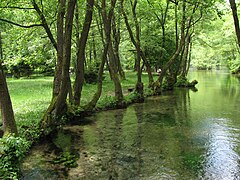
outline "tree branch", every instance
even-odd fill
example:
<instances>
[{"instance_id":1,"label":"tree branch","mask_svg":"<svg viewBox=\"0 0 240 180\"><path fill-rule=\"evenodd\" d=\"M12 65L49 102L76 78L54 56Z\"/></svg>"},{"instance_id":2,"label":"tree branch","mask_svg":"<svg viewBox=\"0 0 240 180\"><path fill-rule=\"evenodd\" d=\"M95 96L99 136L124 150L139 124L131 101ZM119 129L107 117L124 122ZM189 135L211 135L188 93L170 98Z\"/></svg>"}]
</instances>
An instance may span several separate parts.
<instances>
[{"instance_id":1,"label":"tree branch","mask_svg":"<svg viewBox=\"0 0 240 180\"><path fill-rule=\"evenodd\" d=\"M34 10L34 8L32 7L21 7L11 6L7 6L1 7L0 5L0 9L14 9L27 10Z\"/></svg>"},{"instance_id":2,"label":"tree branch","mask_svg":"<svg viewBox=\"0 0 240 180\"><path fill-rule=\"evenodd\" d=\"M42 24L38 24L26 25L22 25L8 20L0 18L0 21L2 21L16 26L24 28L29 28L42 26Z\"/></svg>"},{"instance_id":3,"label":"tree branch","mask_svg":"<svg viewBox=\"0 0 240 180\"><path fill-rule=\"evenodd\" d=\"M32 0L32 4L38 15L42 23L42 25L44 28L51 42L56 50L57 50L57 43L53 36L53 35L49 26L48 25L47 21L43 13L40 9L35 0Z\"/></svg>"},{"instance_id":4,"label":"tree branch","mask_svg":"<svg viewBox=\"0 0 240 180\"><path fill-rule=\"evenodd\" d=\"M176 1L172 0L168 0L171 2L177 5L178 5L178 2L175 0Z\"/></svg>"}]
</instances>

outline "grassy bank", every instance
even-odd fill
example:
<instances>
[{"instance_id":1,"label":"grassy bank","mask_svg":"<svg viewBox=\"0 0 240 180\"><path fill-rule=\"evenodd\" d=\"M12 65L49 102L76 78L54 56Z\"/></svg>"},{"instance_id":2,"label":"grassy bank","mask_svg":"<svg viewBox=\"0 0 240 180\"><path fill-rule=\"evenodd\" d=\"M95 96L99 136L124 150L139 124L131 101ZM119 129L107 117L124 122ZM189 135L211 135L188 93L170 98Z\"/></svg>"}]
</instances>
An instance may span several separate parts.
<instances>
[{"instance_id":1,"label":"grassy bank","mask_svg":"<svg viewBox=\"0 0 240 180\"><path fill-rule=\"evenodd\" d=\"M35 77L28 79L24 78L20 79L14 79L10 78L7 80L10 93L11 97L16 120L20 135L20 137L28 136L28 138L35 139L38 135L37 131L35 134L34 130L39 123L50 102L51 98L53 77ZM114 96L114 87L113 83L110 79L108 74L105 74L106 76L103 83L103 92L99 102L98 102L97 106L101 108L106 105L107 105L109 98ZM96 85L92 84L85 84L83 88L83 92L81 101L81 105L87 104L94 94L96 90ZM129 94L128 89L130 87L134 87L136 80L136 72L126 72L126 80L122 80L123 93L125 95ZM147 74L143 74L143 81L146 87L148 83ZM30 134L33 137L29 137ZM33 132L28 132L31 130Z\"/></svg>"},{"instance_id":2,"label":"grassy bank","mask_svg":"<svg viewBox=\"0 0 240 180\"><path fill-rule=\"evenodd\" d=\"M0 139L0 180L3 176L3 179L16 179L19 174L19 166L25 154L34 141L35 143L41 134L39 127L42 118L51 100L52 88L53 77L33 77L28 79L24 78L20 79L13 79L11 78L7 79L8 87L9 89L15 115L15 118L17 125L19 133L19 137L5 137ZM103 88L102 95L97 105L97 109L107 109L113 107L114 97L114 85L106 72L105 77L103 84ZM83 88L81 103L82 106L86 105L92 98L96 90L97 86L94 84L85 84ZM126 80L122 80L123 93L129 98L131 95L129 96L128 88L132 88L135 86L136 78L136 72L126 72ZM143 82L147 88L148 83L148 79L147 74L143 74ZM2 125L1 118L0 118L0 122Z\"/></svg>"}]
</instances>

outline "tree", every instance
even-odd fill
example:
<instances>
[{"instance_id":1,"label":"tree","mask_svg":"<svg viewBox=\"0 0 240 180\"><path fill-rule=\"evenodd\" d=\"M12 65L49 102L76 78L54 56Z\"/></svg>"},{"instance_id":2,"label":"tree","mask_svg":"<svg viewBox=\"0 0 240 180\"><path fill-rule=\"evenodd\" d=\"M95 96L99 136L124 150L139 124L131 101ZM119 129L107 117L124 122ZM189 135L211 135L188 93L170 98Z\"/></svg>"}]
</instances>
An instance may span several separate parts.
<instances>
[{"instance_id":1,"label":"tree","mask_svg":"<svg viewBox=\"0 0 240 180\"><path fill-rule=\"evenodd\" d=\"M68 4L66 10L65 22L65 26L60 25L58 26L58 30L59 34L56 35L61 36L64 32L64 36L60 39L64 41L63 42L62 52L58 49L58 53L62 53L63 56L62 59L62 64L59 70L62 73L58 73L61 75L60 82L60 87L58 95L52 99L52 101L46 113L45 114L41 124L41 129L45 129L51 125L56 123L57 120L62 117L62 116L67 110L67 106L66 102L69 89L68 89L70 81L70 77L69 72L71 56L71 43L72 37L73 19L76 0L68 0ZM60 6L64 8L64 2L61 2ZM60 46L61 41L58 41L58 45L56 46ZM63 13L60 10L59 13Z\"/></svg>"},{"instance_id":2,"label":"tree","mask_svg":"<svg viewBox=\"0 0 240 180\"><path fill-rule=\"evenodd\" d=\"M136 52L135 66L137 71L137 79L136 88L135 86L136 92L140 95L140 99L143 99L143 85L141 77L142 73L141 62L141 58L146 66L148 74L149 80L149 87L152 87L153 81L152 73L151 72L151 68L149 62L148 62L142 49L141 50L140 35L140 31L141 31L137 16L136 11L136 9L138 1L136 0L134 0L134 2L131 1L131 10L133 18L135 29L135 36L130 24L129 21L127 14L125 11L124 4L124 0L121 0L121 9L125 23L127 29L132 43L134 45Z\"/></svg>"},{"instance_id":3,"label":"tree","mask_svg":"<svg viewBox=\"0 0 240 180\"><path fill-rule=\"evenodd\" d=\"M100 13L103 19L104 31L104 35L102 33L102 38L103 43L104 47L103 52L101 57L101 61L100 66L98 72L97 86L97 90L94 95L91 101L86 105L85 109L88 111L92 111L100 97L102 92L103 77L104 67L106 62L108 51L111 41L111 30L112 26L111 25L115 7L116 5L116 0L111 0L110 5L110 6L111 7L107 8L106 1L107 0L102 0L101 5L102 6L98 5L98 8L101 10ZM110 10L107 13L107 9L108 9ZM105 34L105 38L103 38L104 37Z\"/></svg>"},{"instance_id":4,"label":"tree","mask_svg":"<svg viewBox=\"0 0 240 180\"><path fill-rule=\"evenodd\" d=\"M160 15L153 10L154 11L153 12L157 19L161 27L162 32L161 39L161 49L159 57L160 55L160 61L164 62L163 61L164 56L164 52L166 48L166 22L169 9L169 5L170 1L168 0L166 0L166 4L165 6L167 7L163 8L162 6L164 6L160 3L159 2L160 8ZM154 5L148 0L147 1L149 5L150 5L152 9L154 8ZM158 63L155 68L157 69L162 67L159 64ZM177 1L175 6L176 7L177 7ZM176 35L177 33L177 27L176 29ZM177 18L174 19L177 20ZM176 9L178 8L174 8ZM175 12L177 12L176 10ZM177 42L176 44L178 44Z\"/></svg>"},{"instance_id":5,"label":"tree","mask_svg":"<svg viewBox=\"0 0 240 180\"><path fill-rule=\"evenodd\" d=\"M238 45L240 48L240 32L239 21L237 12L237 8L236 5L235 0L229 0L229 2L231 6L233 18L234 19L235 31L237 38Z\"/></svg>"},{"instance_id":6,"label":"tree","mask_svg":"<svg viewBox=\"0 0 240 180\"><path fill-rule=\"evenodd\" d=\"M239 48L240 46L240 33L239 20L237 12L237 8L236 5L235 0L229 0L231 6L233 18L234 20L235 31L237 38L237 42ZM236 66L232 68L232 72L235 73L239 73L240 71L240 66L239 64L235 65L237 64L233 65Z\"/></svg>"},{"instance_id":7,"label":"tree","mask_svg":"<svg viewBox=\"0 0 240 180\"><path fill-rule=\"evenodd\" d=\"M90 28L90 26L92 21L94 2L94 0L87 0L86 9L86 13L82 31L81 34L81 36L78 41L77 54L76 73L76 75L74 87L74 104L76 105L80 105L81 94L84 81L84 69L85 57L85 53L86 45Z\"/></svg>"},{"instance_id":8,"label":"tree","mask_svg":"<svg viewBox=\"0 0 240 180\"><path fill-rule=\"evenodd\" d=\"M2 48L2 44L1 31L0 33L0 98L0 105L2 117L3 127L4 135L9 134L9 133L14 134L17 136L18 134L17 128L15 120L14 115L12 104L8 89L6 80L5 75L3 69L2 62L3 52Z\"/></svg>"}]
</instances>

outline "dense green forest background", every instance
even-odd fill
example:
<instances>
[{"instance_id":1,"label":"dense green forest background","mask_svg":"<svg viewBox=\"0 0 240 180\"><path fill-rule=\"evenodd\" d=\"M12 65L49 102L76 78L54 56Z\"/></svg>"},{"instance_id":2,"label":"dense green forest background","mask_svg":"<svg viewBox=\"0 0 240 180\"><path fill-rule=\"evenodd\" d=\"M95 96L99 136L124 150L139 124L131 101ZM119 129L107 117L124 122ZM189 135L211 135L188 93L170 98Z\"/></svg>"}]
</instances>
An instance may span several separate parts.
<instances>
[{"instance_id":1,"label":"dense green forest background","mask_svg":"<svg viewBox=\"0 0 240 180\"><path fill-rule=\"evenodd\" d=\"M56 62L56 52L51 42L47 36L46 31L42 26L41 18L32 7L31 2L28 3L19 1L1 1L1 24L2 48L4 65L8 73L17 78L24 76L28 76L34 73L49 75L54 75L54 69ZM211 69L220 66L228 66L232 71L236 71L239 65L238 50L231 11L229 4L226 1L212 2L203 1L203 5L199 9L194 18L199 21L192 28L191 32L192 58L191 65L198 69ZM175 26L174 3L165 1L146 1L138 1L137 14L141 30L141 45L148 59L153 67L161 67L161 64L168 60L173 53L176 45L175 40ZM102 50L102 45L101 34L99 30L100 21L97 7L95 7L93 20L89 34L86 49L86 69L93 70L100 61ZM121 62L124 69L133 69L135 60L133 52L134 48L131 42L121 14L119 4L116 10L116 20L121 35L121 39L119 47ZM76 54L76 42L75 38L78 34L83 25L85 9L85 1L78 1L79 15L77 23L75 19L73 33L71 70L75 68ZM46 22L51 30L53 36L56 36L56 23L57 3L53 1L45 2L43 0L42 5ZM165 31L166 47L162 47L162 25L164 25ZM181 22L180 14L177 21ZM130 6L126 5L127 12ZM160 58L163 52L163 59ZM130 22L132 26L134 22Z\"/></svg>"}]
</instances>

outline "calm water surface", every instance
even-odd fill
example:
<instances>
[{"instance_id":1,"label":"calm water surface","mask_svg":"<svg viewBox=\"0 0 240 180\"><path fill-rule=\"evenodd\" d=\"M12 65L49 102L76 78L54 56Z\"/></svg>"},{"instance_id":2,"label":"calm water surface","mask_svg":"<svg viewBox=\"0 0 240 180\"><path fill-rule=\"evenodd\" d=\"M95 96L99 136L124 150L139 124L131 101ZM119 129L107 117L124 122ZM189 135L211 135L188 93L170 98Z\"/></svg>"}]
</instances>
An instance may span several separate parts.
<instances>
[{"instance_id":1,"label":"calm water surface","mask_svg":"<svg viewBox=\"0 0 240 180\"><path fill-rule=\"evenodd\" d=\"M164 93L161 97L149 97L144 104L134 104L126 109L109 111L98 113L93 116L85 118L86 124L67 126L49 141L35 147L34 148L23 164L23 179L142 179L240 179L240 80L224 72L218 71L216 72L190 72L189 79L198 79L197 91L182 89L178 89L173 92ZM77 161L73 163L74 168L68 168L65 163L71 161L71 157ZM68 160L61 164L57 163L60 156Z\"/></svg>"}]
</instances>

